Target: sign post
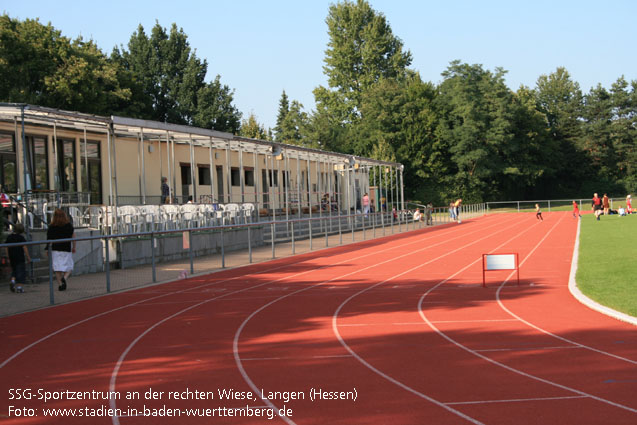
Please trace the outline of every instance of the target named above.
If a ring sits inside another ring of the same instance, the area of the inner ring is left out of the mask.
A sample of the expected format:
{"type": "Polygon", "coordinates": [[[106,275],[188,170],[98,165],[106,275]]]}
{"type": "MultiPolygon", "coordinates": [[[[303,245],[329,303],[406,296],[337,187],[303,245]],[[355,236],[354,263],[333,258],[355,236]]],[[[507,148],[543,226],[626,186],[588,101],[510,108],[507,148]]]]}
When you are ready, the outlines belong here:
{"type": "Polygon", "coordinates": [[[509,254],[483,254],[483,259],[482,263],[483,267],[483,287],[486,287],[486,281],[485,277],[486,271],[503,270],[517,270],[517,283],[519,287],[519,270],[518,253],[511,253],[509,254]]]}

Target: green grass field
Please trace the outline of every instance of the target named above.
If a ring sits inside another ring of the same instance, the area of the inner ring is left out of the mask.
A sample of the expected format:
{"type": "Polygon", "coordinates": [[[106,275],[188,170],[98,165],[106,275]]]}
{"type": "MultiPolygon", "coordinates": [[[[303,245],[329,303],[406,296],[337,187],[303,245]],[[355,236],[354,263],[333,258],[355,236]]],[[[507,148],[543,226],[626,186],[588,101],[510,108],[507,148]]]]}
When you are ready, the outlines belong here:
{"type": "Polygon", "coordinates": [[[582,292],[599,303],[637,318],[637,213],[623,218],[616,215],[601,217],[600,221],[596,221],[592,214],[587,214],[582,217],[578,267],[576,277],[577,283],[582,292]]]}

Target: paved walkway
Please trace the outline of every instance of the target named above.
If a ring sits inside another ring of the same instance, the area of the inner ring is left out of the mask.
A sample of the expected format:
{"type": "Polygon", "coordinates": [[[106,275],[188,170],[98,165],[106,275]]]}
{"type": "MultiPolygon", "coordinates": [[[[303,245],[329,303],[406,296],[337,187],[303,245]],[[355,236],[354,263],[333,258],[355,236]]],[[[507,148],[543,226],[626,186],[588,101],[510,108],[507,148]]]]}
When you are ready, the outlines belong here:
{"type": "MultiPolygon", "coordinates": [[[[131,268],[110,270],[110,293],[116,292],[173,281],[183,278],[184,274],[190,275],[190,259],[156,264],[156,283],[152,278],[152,265],[147,265],[131,268]]],[[[0,317],[12,315],[51,306],[51,294],[49,282],[24,285],[25,293],[10,293],[9,284],[5,281],[0,286],[0,317]]],[[[106,272],[72,276],[68,281],[68,289],[62,292],[57,290],[57,282],[53,282],[54,304],[62,304],[107,294],[107,285],[106,272]]],[[[342,240],[343,245],[383,236],[383,228],[377,228],[374,230],[370,229],[331,235],[328,239],[328,247],[338,246],[342,240]]],[[[194,258],[194,275],[209,274],[223,269],[221,254],[194,258]]],[[[310,240],[295,241],[294,248],[291,242],[277,243],[275,247],[275,258],[286,257],[295,254],[310,252],[310,240]]],[[[225,268],[233,268],[249,264],[248,249],[225,253],[225,268]]],[[[271,243],[252,249],[252,264],[272,260],[272,250],[271,243]]],[[[425,227],[423,223],[416,224],[412,222],[408,225],[385,227],[385,235],[395,234],[425,227]]],[[[312,252],[326,248],[324,235],[312,239],[312,252]]]]}

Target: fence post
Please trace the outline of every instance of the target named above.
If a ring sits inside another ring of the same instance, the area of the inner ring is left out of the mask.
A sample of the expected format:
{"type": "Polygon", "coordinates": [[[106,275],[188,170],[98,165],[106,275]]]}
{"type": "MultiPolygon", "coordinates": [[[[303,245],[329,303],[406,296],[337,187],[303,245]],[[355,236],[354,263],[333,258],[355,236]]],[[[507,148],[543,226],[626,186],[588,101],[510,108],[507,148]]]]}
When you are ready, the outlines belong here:
{"type": "Polygon", "coordinates": [[[192,239],[192,231],[190,230],[188,231],[189,243],[189,247],[190,267],[190,275],[194,274],[194,255],[192,239]]]}
{"type": "Polygon", "coordinates": [[[365,215],[361,215],[362,219],[363,237],[364,242],[366,240],[366,236],[365,219],[365,215]]]}
{"type": "Polygon", "coordinates": [[[272,259],[276,258],[275,257],[275,239],[274,241],[275,235],[275,227],[274,220],[271,224],[271,241],[272,255],[272,259]]]}
{"type": "Polygon", "coordinates": [[[352,242],[355,242],[355,235],[354,233],[356,225],[357,219],[356,215],[354,213],[353,217],[351,215],[349,216],[353,218],[350,221],[352,224],[352,242]]]}
{"type": "Polygon", "coordinates": [[[106,290],[109,294],[111,290],[110,285],[110,254],[109,241],[106,237],[105,239],[105,243],[106,251],[105,249],[106,269],[106,290]]]}
{"type": "MultiPolygon", "coordinates": [[[[312,230],[312,228],[313,222],[311,217],[308,219],[309,233],[309,239],[310,251],[314,250],[313,249],[312,230]]],[[[311,210],[311,204],[310,206],[310,212],[311,210]]],[[[311,215],[311,213],[309,214],[311,215]]]]}
{"type": "Polygon", "coordinates": [[[372,213],[371,215],[372,221],[373,237],[375,240],[376,236],[376,230],[375,226],[376,218],[376,213],[372,213]]]}
{"type": "Polygon", "coordinates": [[[151,254],[152,274],[152,282],[154,283],[157,281],[156,278],[155,253],[155,243],[154,232],[151,232],[151,254]]]}
{"type": "Polygon", "coordinates": [[[54,295],[53,274],[53,265],[52,244],[50,243],[46,246],[48,246],[49,268],[49,280],[50,300],[50,304],[54,306],[54,295]]]}
{"type": "Polygon", "coordinates": [[[225,253],[224,228],[223,223],[220,229],[221,247],[221,254],[222,264],[222,268],[225,268],[225,253]]]}
{"type": "Polygon", "coordinates": [[[328,218],[325,218],[325,246],[327,247],[329,246],[328,237],[328,229],[327,222],[328,218]]]}
{"type": "Polygon", "coordinates": [[[251,237],[251,225],[248,225],[247,229],[248,231],[248,245],[249,261],[250,265],[252,262],[252,256],[251,237]]]}
{"type": "Polygon", "coordinates": [[[295,236],[294,221],[291,222],[292,238],[292,255],[295,255],[295,236]]]}

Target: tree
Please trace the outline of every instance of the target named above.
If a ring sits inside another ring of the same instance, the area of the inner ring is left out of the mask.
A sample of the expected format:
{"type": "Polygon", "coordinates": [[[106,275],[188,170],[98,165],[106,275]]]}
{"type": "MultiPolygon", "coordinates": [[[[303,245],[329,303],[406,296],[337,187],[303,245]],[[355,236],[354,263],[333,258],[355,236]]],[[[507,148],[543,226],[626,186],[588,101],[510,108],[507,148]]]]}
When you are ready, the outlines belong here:
{"type": "Polygon", "coordinates": [[[400,162],[405,165],[404,176],[407,195],[430,200],[438,200],[435,189],[438,170],[431,155],[434,141],[434,132],[437,119],[433,106],[435,95],[435,87],[430,83],[424,83],[417,73],[410,72],[406,78],[398,79],[382,79],[363,94],[361,101],[361,120],[354,128],[355,138],[355,154],[383,160],[400,162]]]}
{"type": "Polygon", "coordinates": [[[226,86],[221,85],[219,75],[210,83],[205,82],[207,71],[207,61],[199,59],[191,49],[185,33],[173,23],[169,33],[157,23],[151,31],[150,37],[146,35],[143,26],[139,25],[137,31],[132,35],[128,44],[128,50],[114,49],[112,58],[122,64],[125,69],[129,70],[142,87],[145,98],[145,106],[142,113],[142,118],[185,125],[199,125],[221,131],[238,131],[241,115],[232,104],[233,92],[226,86]]]}
{"type": "Polygon", "coordinates": [[[4,101],[30,103],[46,106],[103,115],[120,112],[122,106],[132,101],[133,89],[123,77],[123,70],[109,60],[92,40],[86,41],[81,38],[71,40],[63,35],[50,24],[44,25],[37,20],[28,19],[22,22],[10,18],[7,14],[0,16],[0,72],[3,77],[0,82],[0,98],[4,101]]]}
{"type": "Polygon", "coordinates": [[[533,90],[522,85],[514,94],[512,101],[512,136],[509,147],[503,152],[506,166],[501,186],[503,199],[529,199],[546,198],[550,191],[550,185],[555,177],[556,171],[552,159],[559,147],[550,136],[546,125],[545,116],[537,110],[535,94],[533,90]]]}
{"type": "Polygon", "coordinates": [[[308,128],[309,124],[309,119],[307,113],[303,112],[303,105],[294,99],[291,103],[288,111],[281,123],[279,132],[277,134],[277,141],[284,143],[292,144],[309,147],[318,147],[317,143],[312,141],[308,136],[309,132],[308,128]]]}
{"type": "Polygon", "coordinates": [[[444,158],[444,151],[448,150],[450,157],[446,167],[448,174],[444,181],[446,196],[451,197],[459,196],[468,201],[479,201],[496,198],[501,194],[502,188],[500,183],[508,165],[505,160],[514,135],[512,126],[513,110],[511,106],[513,95],[504,82],[505,71],[497,67],[495,73],[484,70],[481,65],[467,65],[454,60],[442,75],[446,78],[440,85],[436,104],[441,117],[435,134],[441,141],[437,148],[444,150],[438,154],[444,158]]]}
{"type": "Polygon", "coordinates": [[[258,122],[257,118],[254,113],[250,113],[250,114],[247,120],[243,120],[240,128],[239,135],[243,137],[262,140],[269,140],[268,133],[265,129],[263,125],[258,122]]]}
{"type": "Polygon", "coordinates": [[[547,75],[542,75],[538,78],[535,91],[536,95],[537,108],[545,117],[550,136],[556,144],[557,148],[553,154],[551,168],[556,170],[554,178],[546,185],[552,187],[552,191],[546,194],[550,197],[571,194],[579,191],[583,183],[596,173],[588,165],[587,158],[581,143],[583,126],[581,120],[583,104],[583,97],[578,83],[571,80],[570,74],[565,68],[559,67],[554,73],[547,75]]]}
{"type": "Polygon", "coordinates": [[[614,151],[616,155],[616,174],[620,183],[622,183],[627,193],[633,193],[637,192],[637,80],[633,80],[630,84],[621,76],[612,86],[610,91],[613,108],[613,117],[610,124],[614,151]]]}
{"type": "Polygon", "coordinates": [[[222,85],[220,81],[220,77],[218,74],[213,81],[206,84],[197,91],[197,108],[193,117],[193,125],[204,128],[208,128],[229,133],[236,133],[240,127],[241,114],[236,107],[232,104],[233,92],[227,85],[222,85]]]}
{"type": "MultiPolygon", "coordinates": [[[[326,20],[330,40],[326,52],[324,71],[328,78],[328,88],[319,85],[314,91],[319,121],[335,126],[330,132],[333,135],[346,135],[342,127],[355,122],[360,118],[360,104],[363,93],[382,78],[388,79],[403,76],[411,61],[411,54],[403,51],[402,42],[393,33],[383,14],[374,11],[366,0],[358,0],[354,2],[346,1],[331,5],[326,20]]],[[[343,138],[336,141],[343,151],[350,150],[347,139],[343,138]]]]}
{"type": "Polygon", "coordinates": [[[279,103],[276,125],[274,129],[275,134],[278,142],[279,137],[278,135],[283,132],[282,124],[286,117],[289,111],[289,102],[287,94],[286,94],[285,89],[282,93],[279,103]]]}

